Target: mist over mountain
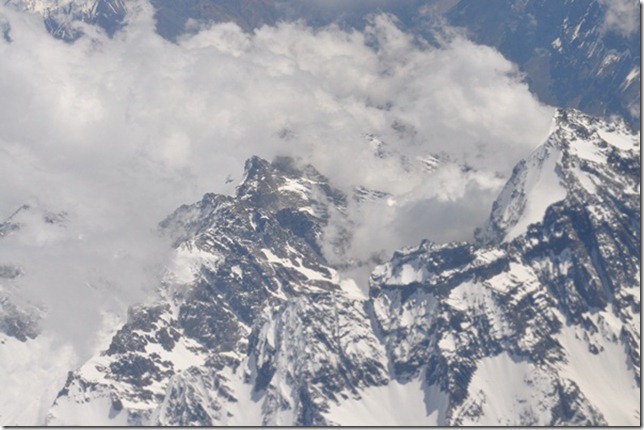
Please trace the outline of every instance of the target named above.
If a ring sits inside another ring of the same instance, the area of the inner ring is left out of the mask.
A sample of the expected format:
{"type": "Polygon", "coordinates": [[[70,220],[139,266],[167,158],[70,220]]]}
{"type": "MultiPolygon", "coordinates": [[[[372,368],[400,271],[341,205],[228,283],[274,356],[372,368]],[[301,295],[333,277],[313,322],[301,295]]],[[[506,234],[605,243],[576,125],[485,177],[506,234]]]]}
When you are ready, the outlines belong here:
{"type": "MultiPolygon", "coordinates": [[[[154,7],[155,29],[162,37],[173,41],[210,23],[233,22],[249,33],[266,25],[273,26],[281,22],[301,21],[315,28],[338,24],[341,28],[363,30],[375,15],[384,13],[394,17],[402,29],[421,40],[434,44],[439,43],[446,24],[463,33],[474,42],[493,47],[519,67],[533,93],[544,103],[555,106],[578,108],[590,114],[605,117],[616,115],[623,117],[633,128],[639,129],[640,106],[639,83],[640,66],[639,7],[636,1],[626,0],[604,1],[518,1],[494,0],[490,3],[467,0],[377,0],[329,1],[263,0],[259,1],[237,0],[191,0],[179,2],[163,0],[150,0],[154,7]]],[[[111,35],[125,24],[125,8],[122,0],[92,0],[74,1],[15,1],[33,10],[44,11],[47,27],[52,34],[65,40],[73,40],[81,33],[74,29],[70,16],[101,27],[111,35]]]]}
{"type": "Polygon", "coordinates": [[[11,0],[0,3],[0,89],[5,99],[0,112],[0,386],[0,425],[636,425],[640,420],[640,324],[641,206],[639,9],[634,1],[496,1],[440,0],[308,1],[11,0]]]}

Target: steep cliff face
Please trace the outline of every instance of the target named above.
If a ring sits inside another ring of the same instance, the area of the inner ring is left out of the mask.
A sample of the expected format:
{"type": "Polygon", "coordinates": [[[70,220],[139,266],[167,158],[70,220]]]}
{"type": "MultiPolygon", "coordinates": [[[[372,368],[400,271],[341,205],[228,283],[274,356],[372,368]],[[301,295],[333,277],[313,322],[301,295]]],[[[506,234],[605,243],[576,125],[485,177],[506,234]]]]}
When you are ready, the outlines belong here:
{"type": "Polygon", "coordinates": [[[571,110],[558,111],[549,140],[518,165],[493,208],[488,226],[478,234],[478,243],[435,244],[428,242],[396,252],[389,262],[374,269],[367,298],[351,279],[344,279],[327,261],[321,251],[322,234],[332,215],[342,217],[348,200],[311,166],[299,167],[285,157],[271,163],[251,157],[235,196],[207,195],[197,204],[183,206],[161,223],[161,229],[174,239],[175,253],[155,299],[134,309],[104,351],[70,375],[48,415],[47,424],[274,425],[380,424],[385,425],[571,425],[636,424],[639,419],[639,283],[640,241],[639,218],[639,139],[622,123],[607,123],[571,110]]]}

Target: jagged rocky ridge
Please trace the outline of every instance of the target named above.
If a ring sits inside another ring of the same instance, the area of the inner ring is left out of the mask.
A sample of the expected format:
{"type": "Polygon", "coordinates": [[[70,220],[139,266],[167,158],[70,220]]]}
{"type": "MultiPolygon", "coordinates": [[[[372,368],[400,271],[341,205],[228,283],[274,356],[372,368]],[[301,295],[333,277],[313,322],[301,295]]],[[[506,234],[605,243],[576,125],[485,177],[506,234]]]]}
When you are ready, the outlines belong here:
{"type": "MultiPolygon", "coordinates": [[[[208,194],[198,204],[181,207],[160,226],[175,238],[177,253],[156,303],[131,310],[128,323],[116,334],[107,350],[71,376],[50,414],[49,424],[67,423],[69,409],[94,408],[97,401],[106,403],[110,415],[124,423],[178,425],[327,423],[321,414],[330,398],[341,398],[367,385],[387,383],[383,349],[372,332],[361,295],[348,294],[335,270],[327,266],[317,241],[330,211],[343,211],[345,196],[328,186],[326,179],[310,166],[298,171],[289,159],[279,159],[271,164],[254,156],[246,163],[246,176],[234,197],[208,194]],[[257,400],[240,409],[251,397],[257,400]]],[[[83,413],[72,412],[75,417],[82,423],[83,413]]]]}
{"type": "Polygon", "coordinates": [[[252,157],[235,196],[207,195],[195,205],[183,206],[160,225],[175,240],[176,253],[154,301],[131,309],[128,321],[114,336],[104,352],[70,375],[48,415],[47,424],[257,425],[396,424],[586,425],[635,424],[639,421],[639,374],[640,153],[639,136],[631,134],[623,123],[605,123],[572,110],[558,111],[550,139],[518,166],[494,206],[488,227],[479,233],[477,244],[455,243],[440,245],[427,242],[395,253],[391,261],[374,269],[368,297],[329,265],[319,245],[331,213],[341,217],[348,200],[311,166],[300,168],[284,157],[271,163],[252,157]]]}
{"type": "Polygon", "coordinates": [[[445,424],[590,425],[635,423],[639,420],[640,336],[639,294],[640,236],[640,161],[639,136],[630,135],[623,123],[608,124],[571,110],[557,112],[554,129],[548,141],[517,167],[493,208],[489,224],[478,246],[467,244],[436,245],[423,242],[419,248],[397,253],[391,262],[375,270],[370,288],[374,311],[396,376],[411,377],[424,373],[428,384],[438,384],[450,397],[445,424]],[[494,363],[504,365],[504,372],[495,374],[494,363]]]}

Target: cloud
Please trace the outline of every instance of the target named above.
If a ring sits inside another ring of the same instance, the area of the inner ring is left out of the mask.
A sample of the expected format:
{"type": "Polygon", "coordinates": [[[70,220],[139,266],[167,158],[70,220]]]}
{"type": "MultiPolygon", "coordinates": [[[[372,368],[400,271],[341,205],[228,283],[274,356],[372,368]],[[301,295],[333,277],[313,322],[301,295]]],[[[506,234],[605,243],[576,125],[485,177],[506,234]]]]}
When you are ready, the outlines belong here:
{"type": "Polygon", "coordinates": [[[123,315],[126,305],[139,300],[158,283],[158,268],[164,264],[167,247],[153,232],[156,223],[180,205],[198,200],[205,192],[231,193],[241,176],[244,159],[255,154],[269,159],[284,154],[314,165],[338,187],[349,192],[356,184],[390,193],[397,204],[375,203],[351,210],[356,233],[349,251],[354,258],[364,258],[372,250],[392,250],[426,236],[434,240],[467,239],[486,217],[493,197],[516,162],[545,139],[553,111],[533,98],[514,65],[496,51],[456,36],[441,47],[420,46],[387,15],[376,15],[364,31],[346,30],[333,26],[315,30],[297,22],[263,27],[248,35],[232,23],[204,27],[172,44],[155,33],[152,7],[144,2],[129,2],[128,25],[111,40],[94,27],[85,26],[86,35],[70,45],[49,37],[38,17],[1,6],[0,12],[10,25],[11,42],[0,39],[0,93],[4,94],[0,112],[0,216],[5,217],[26,201],[51,211],[67,211],[69,219],[65,235],[46,247],[30,243],[0,242],[0,258],[16,260],[26,267],[25,290],[48,305],[59,331],[79,345],[87,345],[93,330],[74,328],[78,315],[94,315],[111,292],[120,298],[113,301],[113,312],[123,315]],[[400,159],[413,160],[432,153],[447,161],[432,175],[408,168],[400,159]],[[366,134],[377,135],[397,156],[383,159],[375,156],[366,134]]]}
{"type": "Polygon", "coordinates": [[[640,2],[636,0],[600,0],[600,2],[605,8],[605,15],[602,27],[602,31],[613,31],[625,37],[629,37],[636,31],[640,29],[640,2]]]}

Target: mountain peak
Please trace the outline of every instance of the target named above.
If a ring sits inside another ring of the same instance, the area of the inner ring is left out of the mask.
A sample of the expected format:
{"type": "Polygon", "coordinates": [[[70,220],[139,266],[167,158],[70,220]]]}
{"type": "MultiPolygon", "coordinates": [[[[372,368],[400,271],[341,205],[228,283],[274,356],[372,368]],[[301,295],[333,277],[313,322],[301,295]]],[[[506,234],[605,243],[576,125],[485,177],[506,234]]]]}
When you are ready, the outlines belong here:
{"type": "Polygon", "coordinates": [[[423,375],[426,386],[438,388],[449,396],[445,425],[488,425],[504,423],[519,425],[613,425],[638,422],[639,414],[640,346],[640,253],[639,146],[635,136],[620,122],[601,121],[572,110],[558,111],[550,138],[518,165],[494,205],[484,243],[425,246],[395,255],[390,262],[376,268],[372,274],[370,294],[374,317],[389,354],[391,368],[398,377],[414,378],[423,375]],[[505,406],[498,408],[495,404],[500,398],[505,406]],[[493,384],[503,377],[504,384],[493,384]],[[503,408],[503,418],[496,413],[503,408]]]}
{"type": "Polygon", "coordinates": [[[322,175],[312,165],[298,166],[297,161],[289,157],[276,157],[271,163],[259,157],[253,156],[247,160],[243,179],[236,190],[236,198],[255,207],[276,211],[283,209],[289,209],[305,213],[321,220],[326,220],[329,205],[341,208],[346,205],[346,198],[343,193],[329,186],[327,178],[322,175]]]}
{"type": "MultiPolygon", "coordinates": [[[[639,133],[633,133],[622,119],[611,122],[592,117],[574,109],[558,109],[554,116],[552,129],[548,139],[515,167],[508,182],[494,203],[489,221],[484,231],[477,232],[477,238],[485,243],[496,243],[510,241],[526,232],[529,226],[542,220],[546,211],[552,205],[568,198],[575,199],[582,191],[584,196],[595,194],[597,183],[615,184],[613,180],[608,180],[605,176],[616,178],[622,176],[627,190],[639,190],[639,186],[633,180],[632,172],[640,154],[639,133]],[[629,175],[623,176],[623,169],[629,170],[629,175]]],[[[619,199],[619,190],[609,188],[619,199]]]]}

